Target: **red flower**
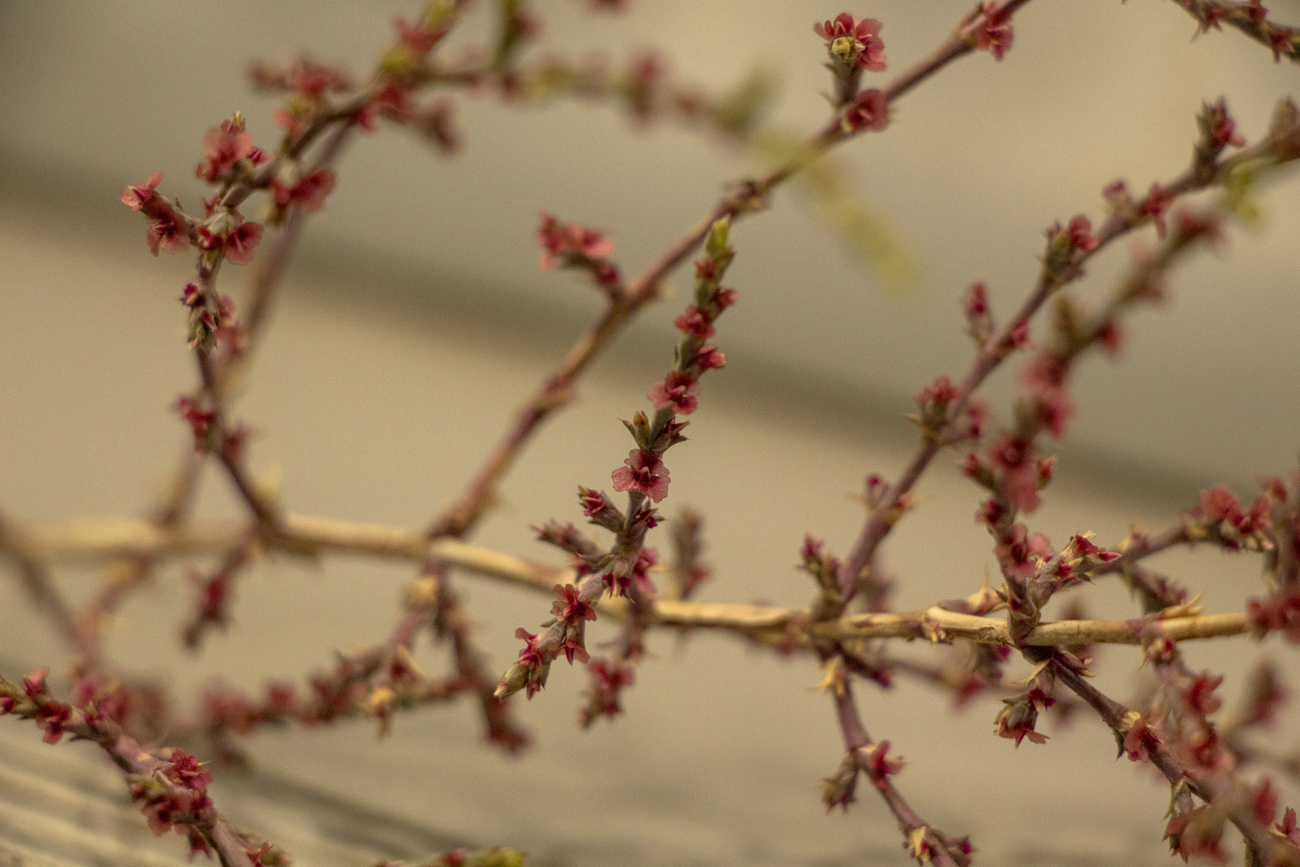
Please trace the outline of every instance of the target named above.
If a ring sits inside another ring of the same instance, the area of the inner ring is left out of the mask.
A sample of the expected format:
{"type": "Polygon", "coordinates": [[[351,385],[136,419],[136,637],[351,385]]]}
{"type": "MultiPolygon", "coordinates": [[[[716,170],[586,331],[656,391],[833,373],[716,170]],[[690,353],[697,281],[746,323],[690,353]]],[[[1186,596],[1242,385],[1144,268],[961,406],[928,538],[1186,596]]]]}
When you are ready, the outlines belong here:
{"type": "Polygon", "coordinates": [[[1196,36],[1204,32],[1208,32],[1211,28],[1221,31],[1220,21],[1227,10],[1223,7],[1207,4],[1203,9],[1203,16],[1197,30],[1196,36]]]}
{"type": "Polygon", "coordinates": [[[178,219],[170,206],[164,204],[157,210],[158,216],[150,221],[146,237],[147,243],[153,255],[157,256],[160,251],[170,254],[181,253],[188,249],[191,243],[189,228],[184,222],[178,219]]]}
{"type": "Polygon", "coordinates": [[[37,724],[45,733],[43,739],[46,744],[55,744],[60,740],[71,720],[72,714],[71,706],[52,700],[40,704],[35,711],[35,719],[37,724]]]}
{"type": "Polygon", "coordinates": [[[697,306],[691,306],[673,322],[675,327],[686,334],[694,336],[702,340],[706,340],[716,332],[710,318],[706,312],[697,306]]]}
{"type": "Polygon", "coordinates": [[[518,665],[527,668],[536,668],[544,664],[544,659],[538,648],[538,636],[527,631],[522,626],[516,629],[516,637],[524,641],[526,646],[518,655],[518,665]]]}
{"type": "Polygon", "coordinates": [[[996,733],[999,737],[1014,740],[1017,748],[1026,736],[1032,743],[1043,744],[1048,738],[1034,730],[1038,715],[1038,707],[1032,699],[1027,695],[1015,700],[1004,699],[1005,706],[999,713],[997,721],[998,725],[996,733]]]}
{"type": "Polygon", "coordinates": [[[556,618],[570,626],[576,626],[587,620],[596,620],[597,616],[593,607],[581,599],[580,591],[572,584],[561,585],[556,584],[553,589],[558,598],[552,605],[551,612],[556,618]]]}
{"type": "Polygon", "coordinates": [[[699,391],[699,382],[686,373],[674,371],[667,374],[663,383],[653,386],[647,395],[658,410],[671,404],[678,413],[691,414],[698,406],[697,395],[699,391]]]}
{"type": "Polygon", "coordinates": [[[976,45],[980,50],[990,51],[999,62],[1012,45],[1014,34],[1011,22],[1011,14],[1007,10],[998,8],[997,4],[991,0],[986,0],[982,4],[982,19],[974,33],[976,45]]]}
{"type": "Polygon", "coordinates": [[[1222,706],[1222,701],[1213,694],[1223,680],[1223,676],[1212,676],[1207,673],[1202,673],[1194,678],[1187,687],[1184,696],[1188,706],[1204,717],[1212,714],[1222,706]]]}
{"type": "Polygon", "coordinates": [[[1229,490],[1222,486],[1216,486],[1200,492],[1200,500],[1202,512],[1207,519],[1214,522],[1225,521],[1231,524],[1237,524],[1243,519],[1239,501],[1229,490]]]}
{"type": "Polygon", "coordinates": [[[657,455],[637,448],[629,451],[629,456],[624,462],[625,466],[615,469],[611,474],[614,490],[621,492],[631,490],[639,491],[652,499],[656,503],[661,501],[666,495],[669,484],[669,472],[657,455]]]}
{"type": "Polygon", "coordinates": [[[702,370],[715,369],[722,369],[725,365],[725,355],[711,344],[705,343],[697,350],[693,365],[698,367],[702,370]]]}
{"type": "Polygon", "coordinates": [[[203,767],[196,757],[182,750],[177,749],[173,751],[171,758],[171,766],[165,772],[166,776],[177,785],[195,792],[203,792],[213,779],[210,771],[203,767]]]}
{"type": "Polygon", "coordinates": [[[155,196],[155,191],[164,176],[161,172],[154,172],[144,184],[134,184],[127,187],[123,194],[121,201],[133,210],[138,212],[151,202],[155,196]]]}
{"type": "Polygon", "coordinates": [[[1150,761],[1151,753],[1163,750],[1164,743],[1159,731],[1159,719],[1155,717],[1138,716],[1131,724],[1122,742],[1122,749],[1131,761],[1150,761]]]}
{"type": "Polygon", "coordinates": [[[1284,812],[1283,820],[1273,826],[1276,832],[1290,840],[1293,844],[1300,845],[1300,828],[1297,824],[1296,812],[1294,808],[1288,807],[1284,812]]]}
{"type": "Polygon", "coordinates": [[[579,637],[570,635],[566,639],[557,649],[557,657],[561,652],[566,656],[568,663],[573,664],[575,656],[579,662],[586,664],[589,660],[589,654],[579,637]]]}
{"type": "Polygon", "coordinates": [[[412,24],[401,17],[395,19],[395,25],[398,31],[399,42],[417,54],[423,55],[430,51],[446,33],[446,29],[429,29],[418,24],[412,24]]]}
{"type": "Polygon", "coordinates": [[[1067,230],[1071,246],[1075,249],[1090,252],[1098,248],[1099,242],[1091,233],[1091,224],[1087,217],[1082,215],[1077,215],[1071,220],[1067,230]]]}
{"type": "Polygon", "coordinates": [[[231,263],[241,265],[249,263],[253,257],[253,250],[260,242],[264,228],[256,222],[242,223],[225,237],[224,244],[225,256],[231,263]]]}
{"type": "Polygon", "coordinates": [[[1166,232],[1165,217],[1173,198],[1157,184],[1153,183],[1148,193],[1147,198],[1143,201],[1141,213],[1151,217],[1156,226],[1158,238],[1164,239],[1166,232]]]}
{"type": "Polygon", "coordinates": [[[196,175],[210,182],[214,182],[239,160],[253,157],[256,150],[253,145],[251,134],[245,132],[242,118],[237,115],[234,119],[222,122],[220,127],[210,128],[204,139],[204,151],[208,158],[207,162],[196,165],[196,175]]]}
{"type": "Polygon", "coordinates": [[[584,516],[590,518],[605,509],[608,503],[603,493],[594,490],[586,489],[580,489],[580,503],[583,509],[584,516]]]}
{"type": "Polygon", "coordinates": [[[589,725],[600,716],[614,716],[622,712],[618,699],[622,690],[634,682],[634,673],[632,669],[621,666],[618,662],[601,658],[591,662],[588,668],[591,675],[591,684],[588,696],[588,704],[580,712],[580,721],[584,727],[589,725]]]}
{"type": "Polygon", "coordinates": [[[901,770],[905,763],[901,758],[891,758],[888,753],[889,741],[885,740],[875,745],[863,748],[858,751],[860,764],[870,780],[877,788],[884,789],[888,786],[888,776],[896,774],[901,770]]]}
{"type": "Polygon", "coordinates": [[[846,114],[845,123],[850,130],[855,131],[865,130],[878,131],[885,129],[888,124],[888,103],[882,91],[875,89],[868,89],[858,94],[857,98],[846,114]]]}
{"type": "Polygon", "coordinates": [[[1275,62],[1279,62],[1283,54],[1290,54],[1292,50],[1292,44],[1295,34],[1292,29],[1283,27],[1275,27],[1270,36],[1270,46],[1275,62]]]}
{"type": "Polygon", "coordinates": [[[947,376],[940,375],[932,384],[925,386],[919,394],[914,398],[918,405],[924,409],[929,404],[942,408],[950,402],[960,396],[960,391],[950,380],[947,376]]]}
{"type": "Polygon", "coordinates": [[[277,181],[272,182],[272,191],[277,205],[282,208],[293,202],[297,201],[306,213],[315,213],[323,208],[325,199],[334,188],[336,183],[335,173],[327,167],[322,167],[311,172],[291,187],[286,187],[277,181]]]}
{"type": "Polygon", "coordinates": [[[45,680],[49,672],[49,667],[41,667],[24,676],[23,681],[23,689],[25,694],[30,698],[35,698],[46,694],[45,680]]]}
{"type": "Polygon", "coordinates": [[[1180,855],[1186,863],[1190,856],[1204,857],[1219,863],[1227,863],[1227,857],[1220,846],[1220,842],[1224,828],[1224,818],[1221,813],[1213,812],[1208,805],[1172,817],[1168,822],[1165,837],[1170,842],[1171,852],[1180,855]]]}
{"type": "Polygon", "coordinates": [[[607,256],[613,252],[614,245],[598,231],[576,224],[561,224],[552,215],[542,212],[542,224],[538,232],[543,251],[539,265],[542,270],[548,270],[554,267],[557,258],[574,257],[579,259],[596,260],[607,256]]]}

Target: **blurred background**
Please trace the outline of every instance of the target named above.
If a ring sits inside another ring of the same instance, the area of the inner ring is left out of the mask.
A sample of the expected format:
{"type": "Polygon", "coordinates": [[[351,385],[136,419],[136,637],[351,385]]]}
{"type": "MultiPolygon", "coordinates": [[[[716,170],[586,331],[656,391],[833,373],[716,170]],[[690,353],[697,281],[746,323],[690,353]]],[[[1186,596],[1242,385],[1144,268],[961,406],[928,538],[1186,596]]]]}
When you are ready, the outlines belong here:
{"type": "MultiPolygon", "coordinates": [[[[812,586],[794,567],[806,531],[845,552],[864,516],[857,497],[866,473],[897,474],[915,446],[910,397],[941,372],[957,378],[971,359],[958,303],[970,282],[987,282],[996,314],[1008,314],[1033,285],[1046,227],[1080,213],[1102,220],[1101,188],[1120,177],[1139,192],[1188,165],[1200,104],[1223,96],[1248,141],[1262,135],[1277,99],[1297,92],[1298,72],[1233,30],[1192,39],[1196,23],[1170,0],[1062,4],[1042,1],[1016,15],[1014,47],[1000,63],[980,53],[952,66],[901,101],[887,134],[866,136],[835,153],[833,171],[921,267],[906,284],[881,280],[793,185],[733,231],[740,302],[718,326],[728,368],[706,379],[688,443],[671,453],[670,517],[684,504],[702,510],[716,578],[701,598],[806,606],[812,586]]],[[[293,512],[416,528],[460,491],[511,415],[601,307],[595,293],[568,275],[537,271],[538,211],[606,230],[624,274],[636,274],[699,219],[729,185],[763,169],[762,157],[700,131],[637,123],[615,107],[566,101],[520,109],[488,93],[453,97],[465,148],[449,159],[401,130],[354,138],[337,167],[339,186],[308,228],[237,410],[255,429],[253,469],[279,478],[282,503],[293,512]]],[[[251,93],[245,65],[309,54],[364,76],[414,2],[47,3],[3,0],[0,20],[0,508],[16,521],[143,515],[189,437],[169,408],[193,383],[178,294],[194,267],[189,256],[151,258],[142,221],[119,203],[123,187],[162,170],[163,191],[196,210],[205,191],[193,173],[205,131],[240,110],[257,144],[274,147],[276,100],[251,93]]],[[[839,736],[810,662],[777,660],[721,637],[661,635],[618,722],[580,733],[572,720],[585,675],[556,667],[546,692],[518,710],[538,744],[515,761],[480,749],[470,708],[411,713],[379,744],[369,726],[267,735],[248,744],[263,778],[226,781],[231,812],[287,841],[343,835],[340,814],[392,835],[310,850],[314,864],[412,856],[442,839],[519,846],[551,864],[907,864],[886,810],[867,796],[846,815],[823,816],[818,782],[839,763],[839,736]]],[[[1136,313],[1120,360],[1088,359],[1073,382],[1077,413],[1035,528],[1057,540],[1087,529],[1114,545],[1134,522],[1165,528],[1212,483],[1250,494],[1254,476],[1295,467],[1300,425],[1295,337],[1300,199],[1286,179],[1261,194],[1262,222],[1175,273],[1165,305],[1136,313]]],[[[971,833],[986,863],[1161,863],[1165,787],[1114,756],[1111,736],[1086,718],[1021,751],[991,735],[995,702],[949,714],[946,697],[910,685],[885,693],[861,690],[868,729],[910,761],[899,783],[918,811],[949,833],[971,833]]],[[[343,558],[315,565],[273,558],[240,584],[235,628],[192,659],[170,643],[190,593],[179,566],[126,608],[109,647],[115,658],[190,695],[210,676],[247,686],[329,665],[333,651],[387,636],[410,567],[343,558]]],[[[795,139],[825,123],[830,82],[813,24],[843,10],[801,0],[641,0],[625,15],[589,15],[569,1],[537,5],[545,26],[537,52],[609,56],[612,66],[654,47],[672,76],[719,94],[761,78],[777,83],[769,128],[795,139]]],[[[675,298],[646,310],[526,452],[476,541],[525,557],[557,560],[527,529],[548,519],[575,520],[574,485],[603,486],[630,446],[622,426],[666,368],[689,275],[678,274],[675,298]]],[[[0,807],[0,838],[25,857],[91,863],[139,818],[113,819],[83,841],[90,808],[32,794],[43,778],[116,804],[93,750],[46,749],[26,726],[2,725],[0,747],[13,793],[0,807]]],[[[920,488],[927,499],[885,549],[901,609],[972,593],[994,561],[972,516],[979,497],[944,458],[920,488]]],[[[882,20],[889,80],[931,51],[970,9],[966,2],[881,2],[848,11],[882,20]]],[[[514,629],[543,619],[544,600],[467,576],[459,580],[482,642],[502,669],[517,651],[514,629]]],[[[1172,553],[1156,564],[1226,611],[1262,590],[1257,563],[1200,551],[1172,553]]],[[[0,660],[6,677],[62,657],[14,584],[0,582],[0,660]]],[[[1259,650],[1243,641],[1190,649],[1191,661],[1240,672],[1259,650]]],[[[1098,661],[1118,696],[1130,690],[1140,653],[1112,648],[1098,661]]],[[[1102,297],[1129,258],[1118,244],[1092,266],[1084,295],[1102,297]]],[[[1096,615],[1131,616],[1137,609],[1117,586],[1098,586],[1088,592],[1096,615]]],[[[209,477],[200,515],[237,514],[223,478],[209,477]]],[[[86,596],[97,571],[70,565],[57,573],[71,594],[86,596]]],[[[1002,419],[1010,409],[1015,377],[1003,371],[987,392],[1002,419]]],[[[1273,0],[1273,19],[1300,23],[1300,1],[1273,0]]],[[[225,270],[222,289],[237,293],[238,268],[225,270]]],[[[170,839],[151,858],[179,857],[170,839]]],[[[491,26],[480,13],[465,41],[491,26]]]]}

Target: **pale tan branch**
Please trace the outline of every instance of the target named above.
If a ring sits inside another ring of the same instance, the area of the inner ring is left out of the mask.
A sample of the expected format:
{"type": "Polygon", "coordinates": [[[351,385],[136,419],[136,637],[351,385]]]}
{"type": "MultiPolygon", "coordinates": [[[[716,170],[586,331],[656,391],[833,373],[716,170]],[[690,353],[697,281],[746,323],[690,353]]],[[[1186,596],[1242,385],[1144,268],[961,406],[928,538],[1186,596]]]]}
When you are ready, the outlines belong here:
{"type": "MultiPolygon", "coordinates": [[[[767,643],[784,642],[807,644],[813,637],[842,641],[872,638],[917,638],[940,642],[962,639],[983,643],[1013,645],[1005,619],[956,613],[936,606],[909,612],[848,615],[833,621],[814,623],[808,610],[779,607],[660,599],[654,602],[653,622],[660,627],[718,629],[740,633],[767,643]]],[[[419,562],[432,556],[465,571],[547,593],[556,584],[576,583],[575,572],[450,539],[428,541],[421,531],[289,514],[264,542],[266,548],[308,557],[327,553],[351,553],[419,562]]],[[[41,559],[97,559],[135,551],[162,557],[217,552],[234,544],[247,529],[243,525],[206,523],[167,529],[137,521],[86,521],[46,525],[19,525],[11,521],[0,538],[0,551],[14,556],[41,559]]],[[[1179,641],[1243,635],[1248,629],[1244,612],[1113,621],[1073,620],[1040,623],[1025,639],[1027,645],[1141,644],[1159,636],[1179,641]]],[[[601,602],[602,612],[619,619],[627,612],[621,598],[601,602]]]]}

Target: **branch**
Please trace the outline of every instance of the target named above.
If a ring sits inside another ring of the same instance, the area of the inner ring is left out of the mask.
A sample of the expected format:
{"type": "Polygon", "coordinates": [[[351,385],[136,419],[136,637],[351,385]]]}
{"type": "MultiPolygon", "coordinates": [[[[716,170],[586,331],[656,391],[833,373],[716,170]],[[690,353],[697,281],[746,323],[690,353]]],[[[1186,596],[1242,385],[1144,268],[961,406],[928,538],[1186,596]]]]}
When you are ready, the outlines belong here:
{"type": "Polygon", "coordinates": [[[1300,63],[1300,33],[1296,29],[1271,22],[1265,17],[1267,12],[1262,3],[1242,2],[1214,2],[1210,0],[1174,0],[1177,4],[1200,23],[1196,35],[1207,32],[1211,29],[1221,30],[1221,23],[1226,23],[1272,51],[1276,63],[1284,56],[1293,62],[1300,63]]]}
{"type": "MultiPolygon", "coordinates": [[[[809,610],[780,607],[657,599],[652,604],[652,626],[721,629],[768,639],[797,639],[804,644],[813,636],[843,641],[868,638],[922,638],[946,642],[957,638],[1015,647],[1004,619],[963,614],[937,606],[899,613],[857,614],[813,625],[809,610]]],[[[414,561],[435,558],[463,570],[550,595],[555,584],[576,583],[575,572],[450,539],[425,541],[423,533],[392,527],[286,514],[274,534],[262,538],[267,548],[310,557],[329,551],[414,561]]],[[[248,527],[234,524],[197,524],[168,530],[140,521],[78,522],[61,525],[16,527],[11,521],[0,535],[0,551],[14,557],[104,557],[130,549],[159,557],[226,550],[239,544],[248,527]],[[16,538],[23,538],[25,549],[18,548],[16,538]]],[[[1140,645],[1150,636],[1192,640],[1241,635],[1249,632],[1245,613],[1122,620],[1072,620],[1040,623],[1022,643],[1035,646],[1081,645],[1094,643],[1140,645]]],[[[606,597],[599,608],[616,618],[626,616],[626,602],[606,597]]]]}

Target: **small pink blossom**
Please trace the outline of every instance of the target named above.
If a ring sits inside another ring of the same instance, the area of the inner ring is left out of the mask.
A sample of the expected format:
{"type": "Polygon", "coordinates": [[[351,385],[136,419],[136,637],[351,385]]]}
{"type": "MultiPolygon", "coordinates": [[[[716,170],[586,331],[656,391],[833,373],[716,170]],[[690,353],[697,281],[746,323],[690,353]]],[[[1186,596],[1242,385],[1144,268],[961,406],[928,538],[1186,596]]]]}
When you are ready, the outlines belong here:
{"type": "Polygon", "coordinates": [[[594,620],[598,617],[593,607],[582,600],[580,591],[572,584],[561,585],[557,584],[553,588],[558,599],[552,604],[551,612],[557,619],[571,626],[576,626],[587,620],[594,620]]]}
{"type": "Polygon", "coordinates": [[[300,179],[291,187],[286,187],[277,181],[272,183],[272,191],[276,204],[283,209],[293,202],[298,202],[304,212],[313,213],[320,211],[324,206],[325,199],[334,188],[336,183],[335,173],[329,167],[320,167],[300,179]]]}
{"type": "Polygon", "coordinates": [[[1010,13],[1005,8],[1001,8],[992,0],[984,0],[981,9],[982,19],[974,33],[976,45],[980,50],[990,51],[999,62],[1012,45],[1014,34],[1010,13]]]}
{"type": "Polygon", "coordinates": [[[827,47],[834,58],[841,58],[847,61],[851,60],[858,66],[873,71],[880,71],[886,68],[884,44],[879,35],[882,25],[877,19],[859,19],[847,13],[842,13],[833,20],[815,24],[813,29],[816,34],[827,41],[827,47]]]}
{"type": "Polygon", "coordinates": [[[702,370],[717,369],[722,369],[726,362],[725,355],[710,343],[704,343],[697,351],[693,364],[702,370]]]}
{"type": "Polygon", "coordinates": [[[1207,32],[1211,29],[1221,31],[1220,21],[1227,10],[1223,7],[1207,4],[1203,9],[1202,18],[1198,27],[1196,35],[1207,32]]]}
{"type": "Polygon", "coordinates": [[[664,382],[653,386],[647,395],[657,409],[672,405],[677,413],[688,414],[694,412],[698,405],[697,395],[700,387],[698,381],[688,374],[677,371],[672,371],[666,375],[664,382]]]}
{"type": "Polygon", "coordinates": [[[1091,252],[1097,249],[1100,241],[1091,234],[1091,224],[1087,217],[1082,215],[1078,215],[1071,219],[1067,231],[1072,248],[1086,252],[1091,252]]]}
{"type": "Polygon", "coordinates": [[[1284,54],[1290,56],[1293,49],[1293,41],[1295,37],[1295,31],[1290,28],[1282,27],[1275,27],[1270,35],[1270,46],[1275,62],[1279,62],[1284,54]]]}
{"type": "Polygon", "coordinates": [[[1219,149],[1229,146],[1240,147],[1245,144],[1245,138],[1235,130],[1235,122],[1227,112],[1225,99],[1221,98],[1214,103],[1206,105],[1203,122],[1211,144],[1219,149]]]}
{"type": "Polygon", "coordinates": [[[253,157],[255,149],[252,143],[252,136],[245,131],[242,118],[236,116],[233,120],[223,121],[220,127],[210,128],[204,139],[204,150],[208,160],[196,166],[196,176],[213,183],[239,160],[253,157]]]}
{"type": "Polygon", "coordinates": [[[1240,522],[1242,515],[1240,503],[1236,497],[1226,488],[1222,486],[1216,486],[1200,492],[1200,500],[1202,512],[1208,520],[1216,522],[1223,521],[1233,524],[1240,522]]]}
{"type": "Polygon", "coordinates": [[[580,496],[580,503],[582,507],[584,516],[589,518],[604,510],[609,504],[602,492],[586,489],[582,489],[580,496]]]}
{"type": "Polygon", "coordinates": [[[859,93],[854,103],[848,110],[845,116],[845,123],[850,130],[855,131],[865,130],[878,131],[885,129],[888,125],[888,103],[882,91],[875,89],[868,89],[859,93]]]}
{"type": "Polygon", "coordinates": [[[246,264],[252,261],[254,248],[260,243],[263,231],[263,227],[259,223],[247,222],[241,224],[226,236],[224,245],[225,255],[230,262],[240,265],[246,264]]]}
{"type": "Polygon", "coordinates": [[[615,469],[611,474],[614,490],[619,491],[636,490],[651,498],[655,503],[659,502],[666,496],[669,484],[669,472],[658,456],[650,452],[638,449],[634,449],[629,452],[629,456],[624,462],[625,466],[615,469]]]}
{"type": "Polygon", "coordinates": [[[873,746],[859,749],[859,761],[872,784],[882,790],[889,786],[888,777],[897,774],[903,767],[905,763],[901,758],[890,757],[889,752],[890,743],[887,739],[873,746]]]}
{"type": "Polygon", "coordinates": [[[144,184],[134,184],[127,187],[123,194],[121,201],[130,207],[132,211],[140,211],[153,200],[156,195],[155,191],[163,178],[163,174],[155,171],[144,184]]]}
{"type": "Polygon", "coordinates": [[[428,53],[446,33],[446,29],[430,29],[418,24],[413,24],[401,17],[397,17],[395,23],[398,33],[399,42],[416,54],[421,55],[428,53]]]}
{"type": "Polygon", "coordinates": [[[543,250],[539,265],[543,271],[553,268],[558,258],[570,257],[591,260],[602,259],[613,252],[615,246],[598,231],[576,224],[561,224],[552,215],[542,212],[542,223],[538,233],[543,250]]]}
{"type": "Polygon", "coordinates": [[[169,205],[163,205],[163,210],[158,211],[159,216],[150,221],[146,237],[147,243],[153,255],[157,256],[160,251],[170,254],[177,254],[187,250],[191,242],[189,229],[183,220],[179,219],[169,205]]]}
{"type": "Polygon", "coordinates": [[[1153,183],[1141,207],[1141,213],[1146,216],[1150,216],[1155,224],[1158,237],[1164,239],[1166,232],[1165,216],[1172,202],[1172,197],[1157,184],[1153,183]]]}
{"type": "Polygon", "coordinates": [[[673,322],[678,330],[703,340],[710,338],[715,332],[711,319],[707,312],[696,306],[691,306],[673,322]]]}
{"type": "Polygon", "coordinates": [[[212,781],[212,773],[202,766],[195,756],[182,750],[178,749],[173,751],[171,758],[171,766],[165,771],[165,775],[174,783],[190,791],[203,792],[212,781]]]}

